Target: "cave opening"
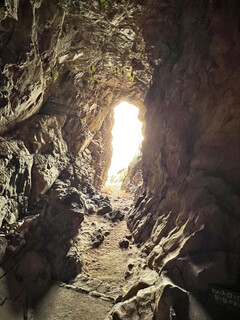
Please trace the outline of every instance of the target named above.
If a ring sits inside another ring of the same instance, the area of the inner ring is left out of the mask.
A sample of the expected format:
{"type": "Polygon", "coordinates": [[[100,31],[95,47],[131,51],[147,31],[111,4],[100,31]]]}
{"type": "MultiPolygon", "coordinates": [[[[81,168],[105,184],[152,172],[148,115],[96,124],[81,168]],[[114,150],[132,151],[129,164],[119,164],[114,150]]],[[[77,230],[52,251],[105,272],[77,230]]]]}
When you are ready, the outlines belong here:
{"type": "Polygon", "coordinates": [[[105,186],[119,188],[127,174],[129,164],[133,165],[141,155],[141,146],[143,139],[143,124],[139,118],[139,108],[125,101],[121,101],[118,105],[114,107],[114,123],[112,131],[112,154],[111,165],[108,172],[108,178],[105,186]]]}

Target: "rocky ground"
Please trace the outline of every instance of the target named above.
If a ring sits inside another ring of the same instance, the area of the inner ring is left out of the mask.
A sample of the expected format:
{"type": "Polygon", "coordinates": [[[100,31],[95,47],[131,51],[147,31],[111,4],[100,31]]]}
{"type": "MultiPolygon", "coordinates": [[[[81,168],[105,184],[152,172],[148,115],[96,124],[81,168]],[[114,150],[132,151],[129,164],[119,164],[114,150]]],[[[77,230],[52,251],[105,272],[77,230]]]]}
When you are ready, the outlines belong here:
{"type": "Polygon", "coordinates": [[[85,217],[75,241],[74,247],[76,247],[82,263],[82,272],[74,279],[67,284],[62,282],[54,282],[41,300],[36,306],[30,318],[40,320],[70,319],[95,320],[105,319],[108,313],[115,303],[121,301],[122,297],[127,292],[126,281],[131,275],[131,271],[138,260],[140,265],[140,250],[133,242],[132,237],[127,227],[125,219],[125,215],[131,207],[132,199],[131,195],[124,193],[117,189],[114,189],[113,193],[109,195],[110,202],[114,210],[118,215],[111,220],[111,218],[97,214],[89,215],[85,217]]]}

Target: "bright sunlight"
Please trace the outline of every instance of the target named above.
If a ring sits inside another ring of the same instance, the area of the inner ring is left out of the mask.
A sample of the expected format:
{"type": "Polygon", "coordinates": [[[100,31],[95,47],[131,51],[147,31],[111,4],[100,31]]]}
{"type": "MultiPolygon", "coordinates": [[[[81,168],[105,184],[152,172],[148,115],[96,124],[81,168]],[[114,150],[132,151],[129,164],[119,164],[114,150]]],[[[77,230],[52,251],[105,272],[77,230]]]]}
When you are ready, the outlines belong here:
{"type": "Polygon", "coordinates": [[[108,173],[108,178],[107,185],[116,184],[120,184],[119,180],[121,173],[124,169],[126,170],[129,164],[133,159],[136,156],[140,153],[140,146],[142,142],[143,138],[142,131],[142,123],[139,121],[138,116],[139,112],[138,108],[126,102],[122,102],[114,108],[114,124],[112,132],[113,138],[112,144],[113,148],[113,152],[111,166],[108,173]]]}

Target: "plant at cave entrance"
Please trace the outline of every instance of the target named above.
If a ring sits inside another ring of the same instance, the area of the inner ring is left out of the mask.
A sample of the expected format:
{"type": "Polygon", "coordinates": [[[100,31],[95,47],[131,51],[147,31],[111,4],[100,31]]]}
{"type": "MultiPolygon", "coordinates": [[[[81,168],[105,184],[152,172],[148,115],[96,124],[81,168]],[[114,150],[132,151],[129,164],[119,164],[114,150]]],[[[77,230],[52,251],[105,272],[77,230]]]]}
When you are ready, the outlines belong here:
{"type": "Polygon", "coordinates": [[[81,120],[80,118],[80,121],[82,125],[86,124],[86,120],[82,118],[81,120]]]}
{"type": "Polygon", "coordinates": [[[93,80],[94,79],[94,75],[96,71],[96,67],[95,66],[91,66],[89,72],[90,76],[90,80],[93,80]]]}
{"type": "Polygon", "coordinates": [[[103,4],[104,8],[107,9],[109,8],[109,2],[106,0],[100,0],[101,4],[103,4]]]}
{"type": "Polygon", "coordinates": [[[59,75],[59,71],[55,69],[52,71],[52,76],[54,81],[56,81],[59,75]]]}
{"type": "Polygon", "coordinates": [[[114,71],[114,73],[118,74],[120,70],[119,66],[118,68],[117,66],[114,71]]]}
{"type": "Polygon", "coordinates": [[[122,168],[124,169],[119,170],[116,175],[112,175],[110,179],[110,182],[114,184],[118,183],[122,183],[127,174],[128,170],[127,168],[122,168]]]}
{"type": "Polygon", "coordinates": [[[129,73],[130,77],[130,81],[134,82],[134,78],[133,71],[132,69],[129,73]]]}

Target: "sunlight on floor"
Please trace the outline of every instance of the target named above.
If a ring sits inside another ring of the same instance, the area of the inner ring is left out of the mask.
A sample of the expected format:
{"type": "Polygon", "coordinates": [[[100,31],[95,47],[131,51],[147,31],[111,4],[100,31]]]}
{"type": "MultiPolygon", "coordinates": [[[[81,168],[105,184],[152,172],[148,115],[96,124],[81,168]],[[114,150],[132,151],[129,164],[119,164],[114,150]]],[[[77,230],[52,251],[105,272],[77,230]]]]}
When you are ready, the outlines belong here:
{"type": "Polygon", "coordinates": [[[114,108],[114,124],[112,132],[113,138],[112,144],[113,146],[113,152],[111,166],[108,173],[108,179],[106,185],[116,184],[120,184],[121,177],[127,169],[129,164],[140,152],[140,146],[142,142],[143,138],[142,131],[142,124],[138,118],[139,111],[138,108],[126,102],[122,102],[114,108]]]}

